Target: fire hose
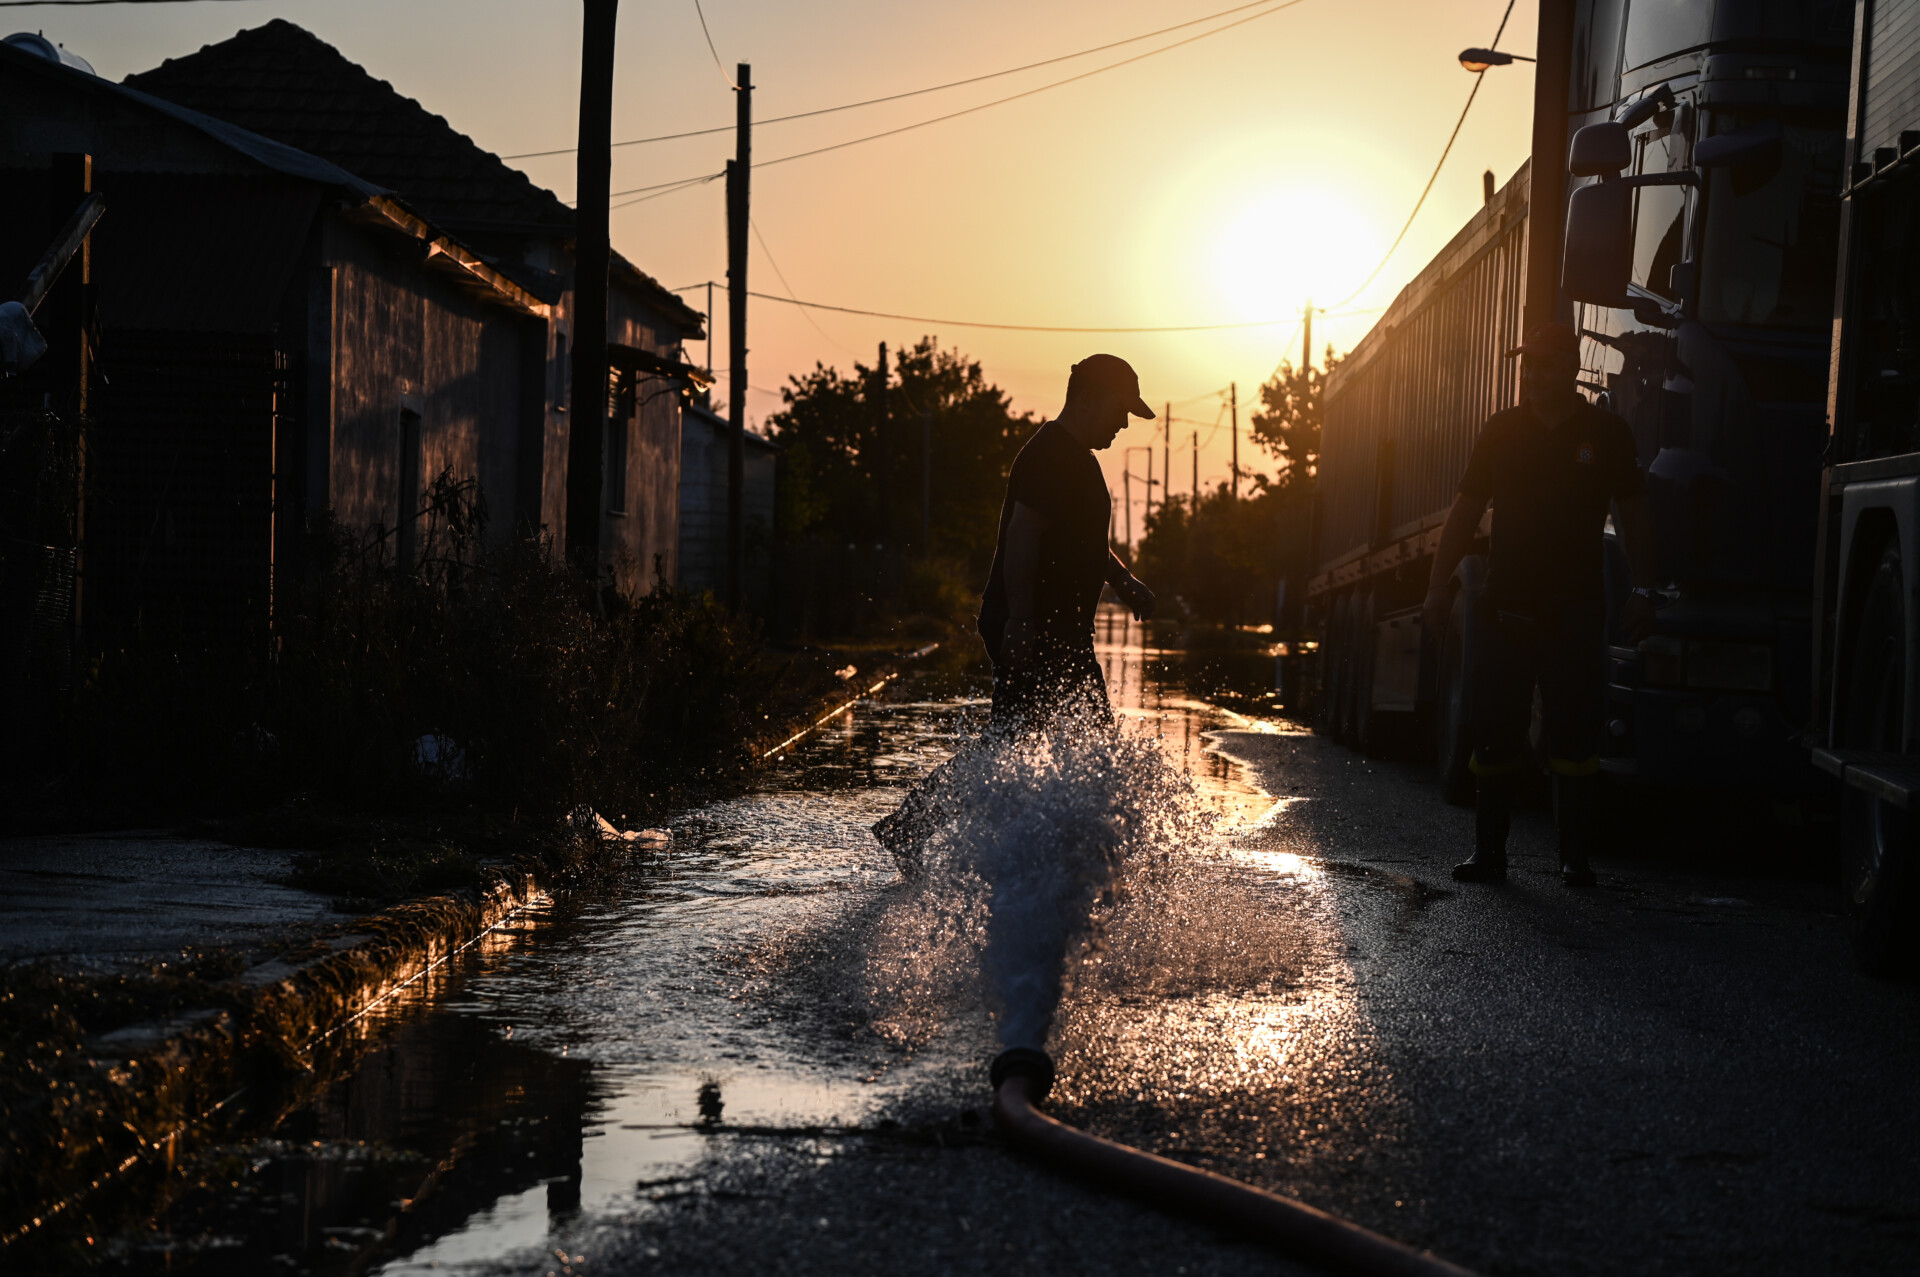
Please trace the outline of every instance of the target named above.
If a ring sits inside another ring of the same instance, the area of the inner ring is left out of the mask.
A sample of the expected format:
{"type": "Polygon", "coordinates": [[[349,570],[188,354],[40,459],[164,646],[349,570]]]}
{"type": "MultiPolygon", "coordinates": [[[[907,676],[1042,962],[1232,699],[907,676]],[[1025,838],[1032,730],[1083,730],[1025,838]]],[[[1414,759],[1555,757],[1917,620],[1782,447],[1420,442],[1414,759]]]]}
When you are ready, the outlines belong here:
{"type": "Polygon", "coordinates": [[[1042,1050],[1016,1046],[995,1057],[990,1074],[995,1093],[993,1112],[998,1127],[1013,1145],[1061,1169],[1130,1195],[1176,1207],[1269,1244],[1289,1255],[1336,1273],[1368,1277],[1471,1277],[1469,1271],[1298,1201],[1229,1178],[1085,1133],[1040,1112],[1035,1106],[1044,1099],[1054,1080],[1054,1064],[1042,1050]]]}

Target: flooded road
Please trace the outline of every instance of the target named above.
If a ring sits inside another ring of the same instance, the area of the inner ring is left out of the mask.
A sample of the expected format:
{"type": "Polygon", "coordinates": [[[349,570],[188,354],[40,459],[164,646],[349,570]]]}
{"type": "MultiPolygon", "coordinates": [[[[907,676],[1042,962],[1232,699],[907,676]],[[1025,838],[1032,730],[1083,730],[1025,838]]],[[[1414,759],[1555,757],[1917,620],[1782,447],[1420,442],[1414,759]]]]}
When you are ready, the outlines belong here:
{"type": "MultiPolygon", "coordinates": [[[[1520,814],[1510,886],[1463,892],[1445,874],[1469,838],[1471,814],[1445,805],[1421,768],[1363,759],[1272,715],[1272,655],[1256,640],[1204,654],[1147,648],[1137,626],[1106,618],[1099,647],[1125,733],[1165,758],[1137,779],[1179,810],[1178,832],[1120,873],[1099,933],[1072,950],[1049,1043],[1062,1072],[1052,1109],[1088,1129],[1290,1194],[1486,1273],[1920,1272],[1920,1000],[1913,986],[1870,982],[1851,973],[1822,871],[1754,853],[1750,841],[1675,850],[1676,814],[1620,801],[1597,893],[1561,889],[1544,812],[1520,814]]],[[[978,684],[909,674],[768,764],[752,792],[681,815],[665,850],[629,852],[597,882],[534,908],[363,1021],[356,1065],[271,1130],[193,1160],[154,1224],[110,1239],[108,1269],[199,1274],[1061,1272],[1303,1272],[1231,1237],[1038,1170],[998,1144],[984,1118],[997,1006],[979,978],[978,920],[906,883],[869,828],[981,726],[978,684]]]]}

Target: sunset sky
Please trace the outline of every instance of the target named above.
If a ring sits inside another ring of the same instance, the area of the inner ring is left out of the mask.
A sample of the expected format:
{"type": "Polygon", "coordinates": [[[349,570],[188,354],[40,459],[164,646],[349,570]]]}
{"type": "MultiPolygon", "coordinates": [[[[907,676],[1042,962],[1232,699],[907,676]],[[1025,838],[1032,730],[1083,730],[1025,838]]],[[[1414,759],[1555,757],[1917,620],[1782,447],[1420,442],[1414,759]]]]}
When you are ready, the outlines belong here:
{"type": "MultiPolygon", "coordinates": [[[[953,320],[1068,326],[1166,326],[1280,320],[1267,327],[1208,333],[1103,335],[1018,333],[820,313],[757,300],[752,306],[749,418],[756,425],[779,406],[778,388],[817,360],[841,367],[929,333],[977,358],[1019,408],[1052,414],[1074,359],[1104,349],[1133,361],[1152,405],[1174,401],[1174,490],[1188,486],[1192,432],[1200,432],[1202,483],[1227,473],[1226,385],[1238,381],[1243,410],[1283,356],[1299,360],[1299,312],[1308,296],[1330,306],[1361,284],[1413,207],[1472,84],[1454,55],[1494,37],[1506,0],[1301,0],[1291,7],[1128,66],[944,123],[754,172],[754,219],[794,294],[809,301],[953,320]]],[[[115,79],[279,16],[303,25],[501,155],[571,146],[577,121],[579,0],[234,0],[222,2],[10,9],[5,29],[42,30],[115,79]]],[[[753,64],[757,119],[831,106],[1001,70],[1142,34],[1228,8],[1233,0],[972,0],[960,5],[871,0],[703,0],[714,45],[729,74],[737,60],[753,64]]],[[[1519,64],[1493,70],[1419,220],[1379,278],[1339,313],[1316,318],[1315,345],[1349,349],[1399,288],[1480,204],[1483,169],[1505,181],[1526,156],[1533,72],[1519,64]]],[[[734,98],[703,38],[693,0],[627,1],[621,8],[614,120],[615,140],[730,124],[734,98]]],[[[1137,55],[1210,29],[1204,25],[1014,76],[755,131],[755,160],[767,160],[945,114],[1137,55]]],[[[671,288],[725,277],[723,183],[711,182],[616,210],[614,246],[671,288]]],[[[718,171],[733,147],[727,135],[616,149],[615,191],[718,171]]],[[[515,161],[564,199],[572,199],[573,158],[515,161]]],[[[1117,495],[1121,448],[1152,443],[1159,477],[1160,422],[1130,428],[1106,460],[1117,495]]],[[[1535,5],[1518,3],[1500,47],[1532,53],[1535,5]]],[[[760,293],[786,290],[756,243],[750,283],[760,293]]],[[[718,324],[715,363],[725,372],[725,323],[718,324]]],[[[704,288],[682,294],[704,309],[704,288]]]]}

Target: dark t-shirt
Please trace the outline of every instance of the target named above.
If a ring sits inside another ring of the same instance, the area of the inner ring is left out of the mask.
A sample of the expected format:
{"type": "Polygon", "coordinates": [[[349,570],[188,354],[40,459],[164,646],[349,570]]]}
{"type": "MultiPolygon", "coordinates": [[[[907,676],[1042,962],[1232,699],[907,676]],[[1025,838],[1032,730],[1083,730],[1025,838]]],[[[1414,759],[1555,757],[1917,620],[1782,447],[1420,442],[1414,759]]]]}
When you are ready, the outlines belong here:
{"type": "Polygon", "coordinates": [[[1497,599],[1601,599],[1604,595],[1602,535],[1611,502],[1645,492],[1632,431],[1622,419],[1583,400],[1573,414],[1554,427],[1546,428],[1525,404],[1497,413],[1487,421],[1477,440],[1458,491],[1471,500],[1491,502],[1493,513],[1488,592],[1497,599]]]}
{"type": "Polygon", "coordinates": [[[1008,614],[1004,576],[1005,539],[1016,502],[1028,506],[1047,521],[1040,542],[1034,598],[1036,627],[1043,634],[1069,641],[1090,641],[1094,614],[1107,573],[1110,498],[1104,477],[1094,454],[1057,423],[1048,422],[1026,442],[1012,465],[999,522],[999,538],[977,623],[990,654],[996,656],[1008,614]]]}

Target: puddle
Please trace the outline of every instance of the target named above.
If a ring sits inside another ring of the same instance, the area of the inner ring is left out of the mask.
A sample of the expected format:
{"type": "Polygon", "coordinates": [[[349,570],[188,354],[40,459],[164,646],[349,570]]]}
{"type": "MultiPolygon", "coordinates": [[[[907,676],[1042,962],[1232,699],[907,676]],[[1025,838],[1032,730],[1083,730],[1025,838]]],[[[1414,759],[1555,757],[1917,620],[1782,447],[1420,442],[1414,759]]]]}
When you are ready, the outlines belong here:
{"type": "MultiPolygon", "coordinates": [[[[844,943],[899,880],[893,861],[868,832],[910,787],[980,728],[986,708],[978,686],[947,687],[911,676],[825,725],[769,764],[755,791],[681,815],[668,848],[625,851],[626,863],[593,890],[547,901],[356,1026],[365,1052],[352,1072],[277,1123],[267,1137],[206,1152],[170,1190],[156,1228],[112,1240],[106,1266],[124,1271],[181,1273],[444,1274],[553,1263],[582,1227],[659,1207],[690,1191],[716,1145],[791,1135],[817,1141],[819,1157],[834,1156],[834,1132],[872,1127],[916,1093],[974,1094],[991,1035],[932,1012],[882,1025],[864,1020],[869,997],[844,943]]],[[[1225,829],[1255,829],[1279,808],[1209,736],[1255,722],[1200,698],[1231,694],[1251,709],[1271,687],[1272,651],[1252,640],[1206,658],[1151,646],[1130,620],[1103,615],[1098,648],[1126,732],[1155,739],[1224,818],[1225,829]]],[[[1298,857],[1271,853],[1238,861],[1237,871],[1293,882],[1314,872],[1298,857]]],[[[1265,1009],[1261,1041],[1291,1042],[1300,1010],[1265,1009]]]]}

